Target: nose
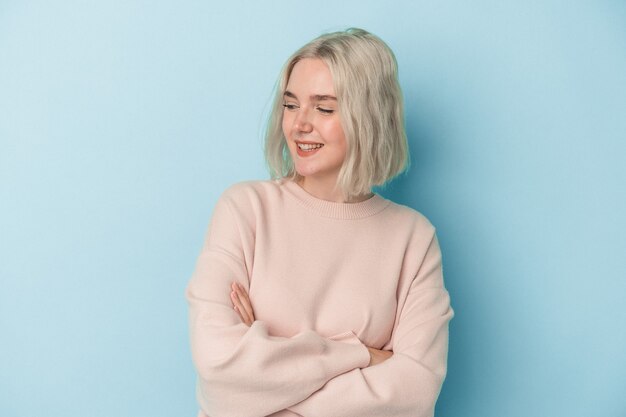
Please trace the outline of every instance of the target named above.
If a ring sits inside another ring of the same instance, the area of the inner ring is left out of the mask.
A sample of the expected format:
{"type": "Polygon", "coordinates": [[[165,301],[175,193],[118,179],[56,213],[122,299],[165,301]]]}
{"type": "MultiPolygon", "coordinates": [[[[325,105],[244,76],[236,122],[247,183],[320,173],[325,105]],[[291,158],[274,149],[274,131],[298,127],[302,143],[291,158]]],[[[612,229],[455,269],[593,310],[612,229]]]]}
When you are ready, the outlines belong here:
{"type": "Polygon", "coordinates": [[[294,121],[294,127],[296,131],[304,133],[310,133],[313,129],[312,123],[310,119],[310,115],[308,109],[300,108],[298,112],[294,121]]]}

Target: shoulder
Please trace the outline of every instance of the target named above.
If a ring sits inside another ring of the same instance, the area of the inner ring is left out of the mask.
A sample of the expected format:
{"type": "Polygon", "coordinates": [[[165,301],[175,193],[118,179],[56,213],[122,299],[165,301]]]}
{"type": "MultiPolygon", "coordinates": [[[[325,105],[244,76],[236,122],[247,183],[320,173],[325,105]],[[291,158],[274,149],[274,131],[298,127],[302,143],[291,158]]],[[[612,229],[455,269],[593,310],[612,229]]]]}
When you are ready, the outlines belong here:
{"type": "Polygon", "coordinates": [[[434,259],[441,258],[436,228],[426,216],[414,208],[405,205],[392,202],[389,206],[388,210],[392,213],[393,221],[390,227],[393,238],[403,242],[406,246],[405,254],[411,254],[405,257],[408,266],[408,270],[417,271],[423,263],[424,259],[430,255],[434,259]]]}
{"type": "Polygon", "coordinates": [[[244,180],[235,183],[227,187],[222,193],[222,197],[227,198],[233,198],[235,199],[253,196],[255,195],[260,196],[264,196],[278,191],[279,187],[279,183],[278,180],[244,180]]]}
{"type": "Polygon", "coordinates": [[[280,191],[278,180],[243,180],[235,183],[227,187],[222,193],[219,199],[232,207],[242,208],[246,207],[250,208],[259,207],[270,201],[279,197],[280,191]]]}
{"type": "Polygon", "coordinates": [[[409,234],[415,236],[429,237],[432,238],[436,231],[435,227],[426,216],[417,210],[409,206],[390,201],[389,205],[385,211],[387,216],[388,216],[396,227],[404,229],[409,234]]]}

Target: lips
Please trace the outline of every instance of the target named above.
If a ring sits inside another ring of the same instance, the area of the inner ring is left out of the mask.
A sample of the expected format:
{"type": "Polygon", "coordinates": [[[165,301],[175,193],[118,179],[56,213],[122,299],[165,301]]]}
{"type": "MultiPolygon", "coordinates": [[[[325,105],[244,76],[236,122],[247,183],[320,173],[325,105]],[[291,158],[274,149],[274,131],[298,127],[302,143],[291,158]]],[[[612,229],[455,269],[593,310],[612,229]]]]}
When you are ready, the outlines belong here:
{"type": "Polygon", "coordinates": [[[302,157],[308,157],[313,155],[317,153],[324,145],[320,143],[312,142],[306,142],[296,141],[297,150],[297,154],[302,157]]]}
{"type": "Polygon", "coordinates": [[[323,145],[322,143],[307,141],[294,141],[297,145],[301,144],[308,145],[323,145]]]}

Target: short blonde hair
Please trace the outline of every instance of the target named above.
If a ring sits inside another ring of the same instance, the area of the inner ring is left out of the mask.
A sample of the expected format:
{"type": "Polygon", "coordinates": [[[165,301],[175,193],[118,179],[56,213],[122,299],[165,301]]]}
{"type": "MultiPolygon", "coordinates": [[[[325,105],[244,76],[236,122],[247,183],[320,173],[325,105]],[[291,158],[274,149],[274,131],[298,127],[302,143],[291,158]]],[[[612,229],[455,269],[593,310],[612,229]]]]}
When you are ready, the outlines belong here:
{"type": "Polygon", "coordinates": [[[371,192],[372,186],[380,186],[408,169],[410,161],[404,124],[402,95],[398,80],[397,62],[391,49],[378,37],[362,29],[352,28],[346,30],[322,35],[303,46],[290,57],[282,69],[278,82],[265,136],[265,157],[272,179],[287,177],[298,180],[300,175],[296,172],[282,128],[283,106],[283,96],[291,73],[296,63],[305,58],[320,58],[329,68],[331,72],[341,120],[347,143],[347,154],[339,173],[336,186],[340,188],[346,198],[371,192]]]}

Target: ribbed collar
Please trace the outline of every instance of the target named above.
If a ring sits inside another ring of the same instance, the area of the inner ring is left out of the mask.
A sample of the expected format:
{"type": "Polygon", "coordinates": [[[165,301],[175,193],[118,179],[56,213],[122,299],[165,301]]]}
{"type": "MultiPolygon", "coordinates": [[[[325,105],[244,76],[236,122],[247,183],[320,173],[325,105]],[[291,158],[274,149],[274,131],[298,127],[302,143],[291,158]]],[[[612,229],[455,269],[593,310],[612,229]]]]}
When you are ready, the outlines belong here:
{"type": "Polygon", "coordinates": [[[377,214],[389,205],[391,201],[384,198],[376,193],[368,199],[357,203],[342,203],[329,201],[318,198],[310,194],[299,185],[292,180],[285,178],[277,180],[287,192],[287,193],[298,200],[302,205],[324,217],[340,219],[358,219],[368,217],[377,214]]]}

